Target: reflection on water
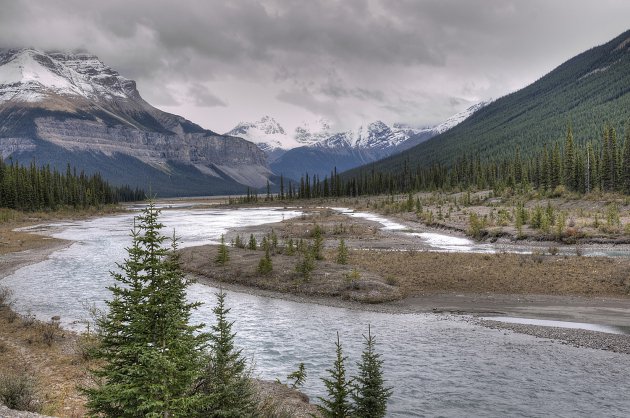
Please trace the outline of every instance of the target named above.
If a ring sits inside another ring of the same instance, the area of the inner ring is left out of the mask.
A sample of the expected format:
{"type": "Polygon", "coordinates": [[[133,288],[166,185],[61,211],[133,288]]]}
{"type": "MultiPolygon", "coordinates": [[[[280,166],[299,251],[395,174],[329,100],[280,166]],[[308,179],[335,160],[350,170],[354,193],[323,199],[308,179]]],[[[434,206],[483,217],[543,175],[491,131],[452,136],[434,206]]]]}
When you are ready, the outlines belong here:
{"type": "MultiPolygon", "coordinates": [[[[304,391],[313,398],[324,393],[324,387],[319,379],[333,362],[335,333],[339,330],[351,374],[356,371],[355,363],[360,357],[362,336],[370,323],[377,338],[378,348],[385,358],[385,374],[394,391],[389,410],[391,416],[529,416],[628,416],[630,412],[630,368],[618,366],[627,362],[628,356],[609,352],[573,348],[528,336],[478,327],[462,319],[426,314],[392,314],[358,311],[285,301],[233,292],[227,298],[239,343],[246,355],[255,361],[257,374],[267,379],[284,378],[302,362],[307,366],[308,378],[304,391]]],[[[80,320],[87,318],[84,302],[101,304],[109,296],[105,287],[112,283],[109,271],[124,258],[132,221],[131,215],[127,214],[68,224],[54,236],[78,241],[72,246],[54,253],[49,260],[19,270],[2,282],[15,290],[19,311],[30,310],[44,320],[59,314],[65,326],[81,328],[80,320]]],[[[216,241],[228,227],[271,222],[300,214],[272,209],[234,210],[171,210],[163,212],[162,221],[170,228],[175,228],[184,246],[216,241]]],[[[190,287],[189,298],[206,303],[195,313],[194,320],[207,323],[213,320],[214,289],[197,284],[190,287]]]]}

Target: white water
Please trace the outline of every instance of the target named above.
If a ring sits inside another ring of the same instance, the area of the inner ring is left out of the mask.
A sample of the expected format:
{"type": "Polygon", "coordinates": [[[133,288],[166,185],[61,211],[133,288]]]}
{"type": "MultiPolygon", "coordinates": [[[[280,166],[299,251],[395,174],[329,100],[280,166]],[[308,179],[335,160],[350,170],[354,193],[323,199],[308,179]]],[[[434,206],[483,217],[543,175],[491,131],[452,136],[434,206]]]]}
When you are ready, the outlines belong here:
{"type": "Polygon", "coordinates": [[[419,238],[424,246],[435,251],[458,252],[471,252],[492,253],[497,251],[492,245],[486,244],[479,244],[467,238],[431,232],[412,232],[409,227],[386,218],[369,212],[357,212],[348,208],[331,208],[345,215],[351,217],[364,219],[382,224],[382,231],[391,231],[419,238]]]}
{"type": "MultiPolygon", "coordinates": [[[[292,302],[233,292],[227,296],[239,343],[247,356],[254,358],[257,373],[267,379],[283,378],[304,361],[309,376],[304,391],[312,397],[324,394],[324,387],[319,379],[332,364],[336,331],[340,333],[351,374],[355,371],[354,362],[360,358],[361,335],[370,323],[385,361],[384,374],[395,390],[389,406],[389,416],[469,416],[502,417],[592,416],[623,417],[630,415],[630,368],[625,367],[629,356],[609,352],[575,348],[524,335],[474,326],[462,319],[434,315],[392,314],[358,311],[292,302]]],[[[88,317],[82,302],[98,303],[109,296],[105,287],[112,283],[109,271],[125,257],[124,247],[130,243],[131,215],[121,215],[67,224],[53,236],[76,240],[75,244],[54,253],[49,260],[23,268],[1,282],[15,291],[20,312],[30,310],[43,320],[59,314],[65,326],[80,327],[79,321],[88,317]]],[[[178,210],[164,211],[162,221],[170,228],[175,228],[185,246],[216,241],[227,227],[271,222],[300,213],[268,209],[232,210],[178,210]]],[[[194,321],[211,322],[215,289],[194,284],[189,291],[190,298],[206,303],[195,314],[194,321]]]]}

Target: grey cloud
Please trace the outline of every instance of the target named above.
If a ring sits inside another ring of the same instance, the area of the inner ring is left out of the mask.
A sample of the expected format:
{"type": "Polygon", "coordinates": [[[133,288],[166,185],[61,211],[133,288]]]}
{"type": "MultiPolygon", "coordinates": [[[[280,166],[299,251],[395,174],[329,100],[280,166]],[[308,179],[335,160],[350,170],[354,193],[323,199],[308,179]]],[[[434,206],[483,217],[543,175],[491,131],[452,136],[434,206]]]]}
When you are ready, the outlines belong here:
{"type": "MultiPolygon", "coordinates": [[[[298,106],[311,114],[336,117],[342,123],[347,119],[366,117],[378,119],[424,115],[428,118],[447,118],[450,111],[459,111],[471,101],[499,97],[538,78],[565,60],[628,29],[629,2],[614,0],[579,2],[572,0],[468,0],[233,0],[183,0],[176,2],[164,0],[113,0],[98,2],[79,0],[18,0],[3,2],[0,18],[0,47],[32,46],[44,49],[85,49],[95,53],[123,75],[137,80],[143,94],[169,106],[180,106],[185,116],[188,106],[211,106],[205,114],[221,111],[220,120],[235,119],[230,124],[242,119],[241,113],[253,111],[237,95],[243,91],[196,91],[191,100],[175,99],[160,91],[166,85],[182,86],[187,93],[196,84],[210,86],[239,82],[264,85],[269,102],[298,106]]],[[[287,111],[287,118],[296,118],[295,114],[287,111]]]]}
{"type": "Polygon", "coordinates": [[[205,86],[198,83],[194,83],[188,90],[188,95],[192,100],[194,104],[200,107],[212,107],[219,106],[226,107],[227,103],[222,100],[209,91],[205,86]]]}

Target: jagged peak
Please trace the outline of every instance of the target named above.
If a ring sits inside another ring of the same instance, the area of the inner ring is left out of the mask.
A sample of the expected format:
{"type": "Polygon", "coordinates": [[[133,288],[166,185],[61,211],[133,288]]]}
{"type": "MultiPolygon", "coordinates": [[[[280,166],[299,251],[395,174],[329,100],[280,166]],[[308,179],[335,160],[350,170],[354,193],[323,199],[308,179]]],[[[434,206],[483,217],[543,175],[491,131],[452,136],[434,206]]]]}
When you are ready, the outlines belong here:
{"type": "Polygon", "coordinates": [[[0,52],[0,102],[10,100],[33,102],[42,101],[51,94],[70,96],[80,96],[90,99],[139,98],[134,81],[125,78],[99,60],[95,55],[84,52],[46,52],[33,48],[23,48],[19,49],[5,49],[0,52]]]}

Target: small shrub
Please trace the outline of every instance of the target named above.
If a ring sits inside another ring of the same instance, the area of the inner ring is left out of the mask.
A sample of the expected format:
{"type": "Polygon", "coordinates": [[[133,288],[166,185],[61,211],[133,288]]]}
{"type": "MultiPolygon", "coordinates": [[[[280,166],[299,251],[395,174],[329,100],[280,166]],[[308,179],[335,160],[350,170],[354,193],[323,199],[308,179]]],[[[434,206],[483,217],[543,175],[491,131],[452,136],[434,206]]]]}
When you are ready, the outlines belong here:
{"type": "Polygon", "coordinates": [[[0,375],[0,403],[11,409],[23,411],[38,412],[41,410],[41,404],[37,397],[36,385],[34,379],[30,376],[25,374],[19,375],[7,374],[9,375],[0,375]]]}
{"type": "Polygon", "coordinates": [[[388,276],[385,281],[387,282],[385,283],[391,286],[398,286],[399,284],[399,283],[398,279],[392,276],[388,276]]]}
{"type": "Polygon", "coordinates": [[[94,358],[94,354],[95,350],[99,347],[100,343],[100,339],[93,333],[84,333],[79,336],[77,341],[76,352],[79,357],[84,361],[88,361],[94,358]]]}
{"type": "Polygon", "coordinates": [[[531,255],[531,259],[535,262],[540,264],[541,263],[544,261],[544,254],[543,252],[538,250],[534,250],[531,255]]]}
{"type": "Polygon", "coordinates": [[[43,342],[50,347],[56,339],[61,330],[60,325],[60,318],[57,316],[53,316],[49,322],[45,323],[41,323],[41,334],[43,342]]]}
{"type": "Polygon", "coordinates": [[[240,235],[237,235],[234,240],[234,247],[242,249],[246,248],[245,244],[240,235]]]}
{"type": "Polygon", "coordinates": [[[346,274],[346,277],[347,287],[353,289],[358,290],[358,283],[361,277],[360,273],[359,272],[355,267],[351,272],[346,274]]]}
{"type": "Polygon", "coordinates": [[[284,251],[285,255],[291,256],[295,254],[295,248],[294,243],[292,238],[288,238],[290,239],[286,242],[284,251]]]}
{"type": "Polygon", "coordinates": [[[548,249],[549,254],[553,256],[556,256],[559,252],[559,251],[558,247],[554,246],[550,246],[548,249]]]}
{"type": "Polygon", "coordinates": [[[5,308],[9,308],[12,306],[13,302],[13,294],[12,290],[4,286],[0,286],[0,309],[5,308]]]}
{"type": "Polygon", "coordinates": [[[31,327],[37,323],[37,320],[34,314],[29,310],[26,314],[22,316],[22,326],[26,328],[27,328],[31,327]]]}
{"type": "Polygon", "coordinates": [[[290,386],[291,388],[296,389],[304,385],[307,375],[304,363],[300,363],[297,370],[289,374],[287,377],[288,380],[293,381],[290,386]]]}

